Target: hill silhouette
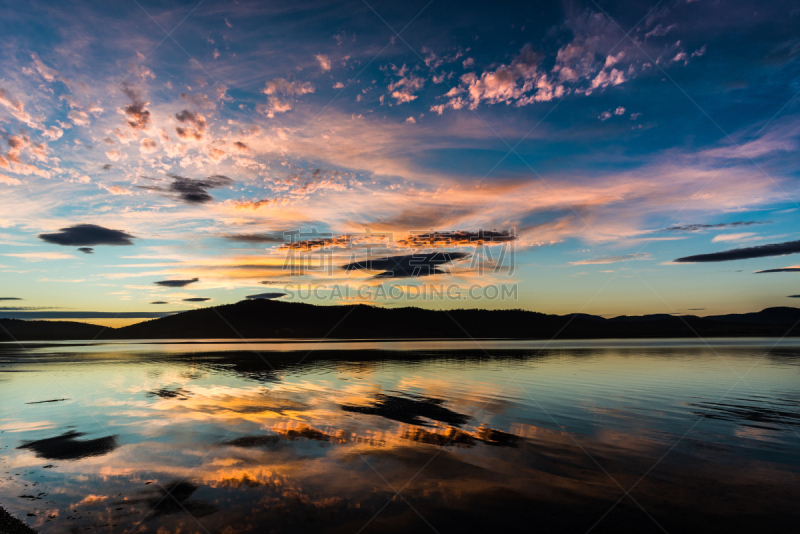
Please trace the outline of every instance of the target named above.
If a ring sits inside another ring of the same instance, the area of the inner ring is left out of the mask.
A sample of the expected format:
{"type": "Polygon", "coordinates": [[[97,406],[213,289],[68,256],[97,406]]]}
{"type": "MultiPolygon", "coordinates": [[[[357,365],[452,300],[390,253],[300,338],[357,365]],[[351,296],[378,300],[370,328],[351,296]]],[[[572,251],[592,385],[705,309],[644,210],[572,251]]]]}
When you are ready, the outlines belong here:
{"type": "Polygon", "coordinates": [[[471,338],[562,339],[688,337],[799,336],[800,309],[789,307],[768,308],[759,312],[704,317],[661,314],[607,318],[586,314],[550,315],[524,310],[492,310],[464,309],[443,311],[414,308],[381,308],[364,305],[342,306],[319,306],[270,300],[247,300],[233,304],[192,310],[115,329],[77,322],[0,319],[0,341],[21,340],[32,341],[61,340],[262,338],[397,339],[412,338],[471,338]]]}
{"type": "Polygon", "coordinates": [[[607,318],[584,314],[552,315],[522,310],[485,310],[467,309],[443,311],[414,308],[379,308],[362,304],[350,306],[325,306],[269,300],[246,300],[238,303],[192,310],[119,328],[107,328],[91,324],[63,321],[24,321],[16,319],[0,319],[0,341],[23,341],[141,339],[313,338],[350,339],[460,338],[565,339],[676,337],[715,337],[800,335],[800,309],[787,307],[768,308],[759,312],[701,317],[692,315],[676,316],[663,314],[607,318]]]}

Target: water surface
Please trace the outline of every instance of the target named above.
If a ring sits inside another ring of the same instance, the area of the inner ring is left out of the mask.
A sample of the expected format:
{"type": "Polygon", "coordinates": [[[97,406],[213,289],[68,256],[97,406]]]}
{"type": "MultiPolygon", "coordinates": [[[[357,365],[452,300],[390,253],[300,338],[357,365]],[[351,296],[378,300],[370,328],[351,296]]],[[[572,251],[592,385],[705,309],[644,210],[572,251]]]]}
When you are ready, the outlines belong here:
{"type": "Polygon", "coordinates": [[[695,340],[618,340],[558,342],[498,341],[298,342],[266,341],[65,343],[0,347],[0,502],[10,512],[44,533],[101,532],[205,533],[274,532],[465,532],[522,529],[549,532],[728,532],[750,530],[795,532],[800,518],[800,345],[790,340],[715,340],[711,346],[695,340]]]}

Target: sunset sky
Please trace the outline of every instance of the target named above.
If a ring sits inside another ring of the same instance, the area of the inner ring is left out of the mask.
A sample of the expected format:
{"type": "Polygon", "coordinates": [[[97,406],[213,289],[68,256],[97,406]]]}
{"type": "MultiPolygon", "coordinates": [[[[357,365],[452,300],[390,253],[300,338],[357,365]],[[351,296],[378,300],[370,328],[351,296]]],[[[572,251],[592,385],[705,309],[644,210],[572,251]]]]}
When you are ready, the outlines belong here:
{"type": "Polygon", "coordinates": [[[324,304],[368,303],[389,306],[520,308],[559,314],[578,312],[609,315],[654,313],[719,314],[798,304],[800,278],[798,207],[800,118],[800,6],[795,2],[683,0],[487,3],[353,1],[349,2],[133,2],[4,3],[0,63],[0,317],[78,318],[116,326],[179,310],[236,302],[255,295],[324,304]],[[482,287],[502,284],[517,288],[516,298],[378,299],[354,288],[445,286],[482,287]],[[335,284],[353,287],[349,296],[330,293],[335,284]],[[326,284],[308,299],[299,292],[326,284]]]}

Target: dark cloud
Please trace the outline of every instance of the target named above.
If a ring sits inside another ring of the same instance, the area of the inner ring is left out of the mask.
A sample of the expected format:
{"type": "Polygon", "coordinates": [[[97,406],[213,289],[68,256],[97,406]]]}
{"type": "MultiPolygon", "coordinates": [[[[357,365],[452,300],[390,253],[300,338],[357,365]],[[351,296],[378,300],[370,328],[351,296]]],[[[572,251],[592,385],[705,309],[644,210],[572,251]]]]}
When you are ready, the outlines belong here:
{"type": "Polygon", "coordinates": [[[800,253],[800,241],[792,241],[783,243],[763,245],[759,246],[735,249],[714,253],[703,254],[679,258],[673,261],[683,263],[706,262],[717,262],[785,255],[790,254],[800,253]]]}
{"type": "Polygon", "coordinates": [[[273,292],[268,293],[264,293],[246,296],[247,299],[273,299],[280,298],[286,296],[286,293],[273,292]]]}
{"type": "Polygon", "coordinates": [[[275,445],[280,442],[280,436],[276,435],[259,435],[255,436],[245,436],[229,441],[223,443],[223,445],[233,446],[243,448],[255,448],[275,445]]]}
{"type": "Polygon", "coordinates": [[[134,244],[131,240],[134,236],[119,230],[110,229],[100,226],[92,224],[80,224],[69,227],[61,228],[58,232],[47,234],[39,234],[39,238],[49,243],[65,246],[69,246],[88,247],[100,245],[112,245],[117,246],[134,244]]]}
{"type": "Polygon", "coordinates": [[[261,284],[268,285],[280,285],[288,283],[288,281],[287,281],[286,281],[265,280],[265,281],[258,282],[261,284]]]}
{"type": "Polygon", "coordinates": [[[69,398],[59,398],[57,399],[50,399],[46,400],[29,402],[25,403],[27,405],[31,405],[47,403],[60,402],[70,400],[69,398]]]}
{"type": "Polygon", "coordinates": [[[168,304],[168,302],[166,301],[154,301],[149,304],[159,305],[164,304],[168,304]]]}
{"type": "Polygon", "coordinates": [[[439,432],[431,432],[419,427],[409,427],[400,437],[404,439],[420,443],[435,445],[439,447],[449,446],[462,447],[473,447],[476,443],[475,438],[469,433],[454,427],[448,427],[445,431],[439,432]]]}
{"type": "Polygon", "coordinates": [[[408,238],[398,241],[398,245],[410,247],[432,247],[441,246],[445,247],[454,246],[488,244],[500,244],[518,239],[518,237],[509,231],[503,231],[485,230],[481,229],[477,231],[440,231],[416,234],[410,234],[408,238]]]}
{"type": "Polygon", "coordinates": [[[473,434],[454,427],[449,427],[445,430],[431,432],[419,427],[411,427],[406,430],[401,437],[415,442],[431,444],[441,447],[445,446],[472,447],[479,441],[492,446],[518,447],[521,440],[519,436],[487,427],[482,426],[473,434]]]}
{"type": "Polygon", "coordinates": [[[766,273],[789,272],[800,272],[800,267],[787,267],[785,268],[780,268],[757,271],[756,270],[756,274],[762,273],[766,273]]]}
{"type": "Polygon", "coordinates": [[[272,234],[265,234],[227,234],[220,236],[226,239],[233,241],[258,244],[259,243],[284,243],[284,237],[272,234]]]}
{"type": "Polygon", "coordinates": [[[37,457],[56,460],[76,460],[89,457],[106,455],[118,447],[116,436],[108,436],[91,440],[78,440],[84,433],[71,431],[56,437],[27,442],[16,449],[25,449],[33,451],[37,457]]]}
{"type": "Polygon", "coordinates": [[[730,223],[708,224],[692,224],[676,226],[673,226],[661,229],[662,232],[695,232],[703,230],[714,229],[735,228],[753,225],[768,224],[772,221],[737,221],[730,223]]]}
{"type": "Polygon", "coordinates": [[[203,302],[208,301],[213,299],[209,298],[197,297],[193,297],[191,298],[187,298],[183,299],[183,301],[190,302],[203,302]]]}
{"type": "Polygon", "coordinates": [[[289,428],[285,430],[277,429],[273,430],[281,434],[287,439],[291,441],[294,441],[300,438],[316,441],[328,441],[341,442],[342,438],[341,437],[329,435],[322,431],[306,425],[302,425],[296,428],[289,428]]]}
{"type": "Polygon", "coordinates": [[[319,249],[340,248],[346,248],[353,243],[353,237],[345,234],[331,237],[325,237],[286,242],[279,248],[284,249],[304,251],[310,251],[319,249]]]}
{"type": "Polygon", "coordinates": [[[0,297],[0,301],[13,300],[23,300],[22,298],[14,297],[0,297]]]}
{"type": "Polygon", "coordinates": [[[94,251],[95,250],[91,247],[79,247],[77,250],[86,254],[92,254],[94,251]]]}
{"type": "Polygon", "coordinates": [[[156,396],[162,398],[168,399],[187,400],[191,396],[191,392],[188,391],[182,388],[178,387],[179,388],[163,388],[156,390],[151,391],[147,393],[147,396],[156,396]]]}
{"type": "Polygon", "coordinates": [[[144,107],[150,103],[144,102],[136,88],[124,81],[122,87],[123,93],[131,99],[132,103],[124,107],[124,111],[126,115],[128,124],[132,129],[139,130],[143,130],[149,128],[151,115],[149,110],[144,107]]]}
{"type": "Polygon", "coordinates": [[[175,129],[179,137],[183,139],[193,139],[199,141],[204,138],[206,126],[206,119],[199,113],[195,113],[185,109],[175,115],[175,118],[185,126],[177,126],[175,129]]]}
{"type": "Polygon", "coordinates": [[[203,179],[194,179],[183,177],[178,175],[170,174],[169,177],[173,180],[167,187],[159,186],[136,186],[137,188],[147,190],[161,192],[190,204],[200,204],[210,202],[214,198],[206,191],[225,186],[235,182],[226,176],[218,175],[213,175],[203,179]]]}
{"type": "Polygon", "coordinates": [[[430,253],[406,255],[355,262],[342,266],[345,270],[350,271],[355,269],[363,271],[380,271],[375,278],[400,278],[426,276],[447,273],[437,267],[471,256],[463,252],[435,252],[430,253]]]}
{"type": "Polygon", "coordinates": [[[199,278],[192,278],[194,279],[172,280],[165,280],[154,282],[157,285],[165,287],[184,287],[188,285],[199,281],[199,278]]]}
{"type": "Polygon", "coordinates": [[[786,297],[788,298],[800,298],[800,295],[790,295],[788,296],[786,297]]]}
{"type": "Polygon", "coordinates": [[[360,406],[342,405],[341,407],[344,411],[381,416],[385,418],[413,425],[430,426],[425,420],[438,421],[455,427],[459,427],[469,421],[469,417],[451,410],[441,405],[445,402],[440,399],[417,396],[410,398],[378,394],[375,398],[375,403],[370,406],[360,406]]]}
{"type": "Polygon", "coordinates": [[[109,163],[102,166],[102,169],[105,170],[110,170],[113,166],[113,165],[109,163]]]}

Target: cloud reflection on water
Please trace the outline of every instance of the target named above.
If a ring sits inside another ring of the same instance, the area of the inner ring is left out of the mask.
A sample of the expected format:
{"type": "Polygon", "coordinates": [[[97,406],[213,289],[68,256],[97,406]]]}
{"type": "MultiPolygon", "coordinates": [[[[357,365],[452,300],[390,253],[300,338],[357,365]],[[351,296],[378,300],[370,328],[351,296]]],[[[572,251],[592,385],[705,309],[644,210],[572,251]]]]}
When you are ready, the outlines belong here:
{"type": "MultiPolygon", "coordinates": [[[[269,529],[298,532],[357,531],[394,496],[394,485],[438,531],[509,530],[529,526],[532,517],[543,530],[585,532],[621,495],[619,488],[587,455],[586,451],[624,487],[632,486],[695,419],[694,407],[677,402],[676,382],[703,400],[713,399],[715,370],[703,358],[644,351],[628,354],[612,350],[580,355],[558,352],[533,359],[521,357],[488,361],[477,358],[404,359],[359,357],[360,361],[317,360],[300,367],[277,362],[267,381],[257,372],[256,355],[211,356],[200,352],[128,360],[129,354],[94,356],[80,367],[94,378],[72,402],[27,405],[29,421],[57,420],[60,431],[34,426],[24,432],[0,434],[0,445],[8,445],[4,466],[21,474],[0,482],[0,490],[9,495],[30,494],[23,484],[37,481],[42,500],[8,499],[11,504],[36,514],[30,521],[46,534],[68,532],[73,528],[129,528],[142,520],[140,532],[193,532],[200,529],[188,510],[208,531],[235,533],[269,529]],[[502,390],[509,376],[496,370],[500,366],[515,374],[569,431],[551,424],[533,402],[518,391],[502,390]],[[42,465],[57,443],[64,460],[45,470],[42,465]],[[107,436],[91,439],[66,425],[107,436]]],[[[637,488],[636,498],[672,532],[687,526],[672,511],[679,509],[708,532],[755,524],[769,513],[785,517],[800,481],[795,468],[800,460],[774,431],[772,440],[741,434],[742,414],[734,410],[718,423],[730,426],[730,435],[692,434],[637,488]],[[784,449],[776,459],[756,448],[740,449],[737,439],[784,449]],[[735,518],[725,519],[731,498],[744,510],[735,518]]],[[[420,529],[419,516],[395,498],[369,527],[378,533],[420,529]]],[[[604,528],[647,530],[654,525],[630,503],[624,503],[604,528]]],[[[42,375],[16,372],[10,392],[24,392],[42,375]]],[[[781,377],[796,363],[785,357],[774,364],[781,377]]],[[[42,363],[67,374],[75,371],[56,363],[42,363]]],[[[786,398],[784,410],[797,414],[797,404],[786,398]]],[[[20,405],[33,399],[21,393],[14,397],[20,405]]],[[[733,365],[751,366],[751,360],[732,360],[733,365]]]]}

